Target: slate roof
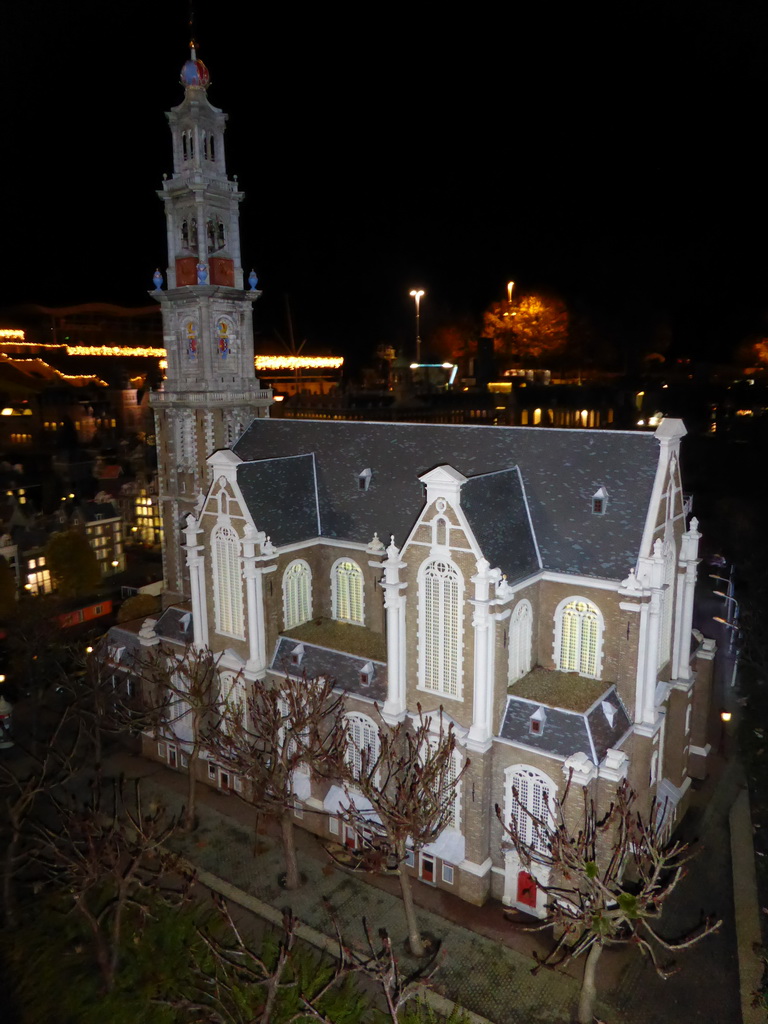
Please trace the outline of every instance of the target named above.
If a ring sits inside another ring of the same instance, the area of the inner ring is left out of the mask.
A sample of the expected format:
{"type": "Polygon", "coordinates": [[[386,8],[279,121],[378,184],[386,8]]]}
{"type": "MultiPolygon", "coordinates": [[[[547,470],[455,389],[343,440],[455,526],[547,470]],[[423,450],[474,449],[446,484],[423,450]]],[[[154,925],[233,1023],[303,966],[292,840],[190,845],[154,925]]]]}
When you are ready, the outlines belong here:
{"type": "Polygon", "coordinates": [[[237,480],[255,522],[271,539],[273,544],[280,546],[318,536],[319,532],[315,480],[315,458],[311,454],[246,463],[237,467],[237,480]]]}
{"type": "Polygon", "coordinates": [[[540,564],[519,468],[515,468],[469,478],[461,493],[461,504],[484,555],[492,567],[502,565],[510,582],[529,575],[539,569],[540,564]]]}
{"type": "Polygon", "coordinates": [[[193,638],[192,612],[176,606],[171,606],[161,613],[154,628],[157,635],[162,639],[185,645],[191,643],[193,638]]]}
{"type": "Polygon", "coordinates": [[[374,676],[369,684],[363,685],[360,680],[360,674],[370,659],[358,657],[281,636],[278,639],[270,666],[270,671],[284,676],[288,671],[290,674],[305,673],[308,678],[315,678],[320,676],[334,680],[338,687],[350,693],[355,694],[383,703],[387,696],[387,665],[381,662],[371,660],[374,670],[374,676]],[[291,655],[294,649],[303,646],[304,653],[298,666],[291,665],[291,655]]]}
{"type": "Polygon", "coordinates": [[[423,487],[418,476],[447,463],[472,480],[463,488],[473,527],[482,532],[489,562],[512,578],[531,569],[534,545],[524,514],[523,487],[544,569],[621,580],[637,560],[660,450],[654,435],[637,432],[309,420],[254,420],[232,449],[246,463],[258,463],[262,469],[238,468],[256,524],[275,539],[284,536],[296,541],[319,535],[310,511],[316,499],[321,536],[369,543],[375,531],[386,542],[392,533],[401,547],[423,506],[423,487]],[[601,485],[609,496],[605,515],[593,515],[591,497],[601,485]],[[312,494],[308,459],[264,464],[263,460],[283,460],[313,455],[316,494],[312,494]],[[368,490],[359,489],[358,476],[366,468],[373,470],[368,490]],[[513,484],[513,468],[519,467],[521,487],[513,484]],[[499,473],[496,481],[485,475],[499,473]]]}
{"type": "Polygon", "coordinates": [[[544,753],[566,758],[575,753],[583,752],[598,765],[604,758],[608,749],[617,745],[630,728],[629,718],[616,692],[615,686],[611,686],[592,706],[587,712],[581,713],[547,706],[535,701],[509,695],[500,733],[502,738],[523,744],[544,753]],[[531,716],[541,707],[545,709],[546,719],[541,733],[532,733],[530,727],[531,716]],[[603,708],[603,702],[616,710],[612,726],[603,708]]]}

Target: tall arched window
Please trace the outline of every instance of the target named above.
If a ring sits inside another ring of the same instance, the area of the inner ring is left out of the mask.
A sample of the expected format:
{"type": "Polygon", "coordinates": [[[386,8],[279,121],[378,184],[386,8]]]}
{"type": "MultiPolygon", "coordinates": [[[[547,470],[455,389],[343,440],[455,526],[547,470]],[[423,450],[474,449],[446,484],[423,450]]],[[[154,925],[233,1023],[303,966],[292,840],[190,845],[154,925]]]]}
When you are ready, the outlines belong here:
{"type": "Polygon", "coordinates": [[[513,682],[530,672],[532,665],[532,609],[530,603],[526,600],[522,600],[515,608],[510,619],[509,642],[509,682],[513,682]]]}
{"type": "Polygon", "coordinates": [[[516,766],[506,769],[505,802],[505,822],[512,822],[522,843],[540,853],[546,852],[549,848],[548,833],[552,823],[551,810],[551,801],[556,791],[550,779],[533,769],[521,766],[516,766]]]}
{"type": "Polygon", "coordinates": [[[212,537],[216,631],[239,638],[243,637],[242,578],[240,566],[240,547],[237,535],[231,527],[222,524],[214,530],[212,537]]]}
{"type": "Polygon", "coordinates": [[[556,620],[556,666],[563,671],[576,671],[585,676],[599,677],[602,643],[602,617],[598,609],[592,602],[577,598],[562,602],[558,609],[556,620]]]}
{"type": "Polygon", "coordinates": [[[420,575],[420,654],[421,684],[425,689],[453,697],[460,697],[462,626],[462,604],[463,582],[456,567],[444,560],[433,560],[424,566],[420,575]]]}
{"type": "Polygon", "coordinates": [[[360,625],[364,624],[363,574],[358,564],[350,560],[340,560],[334,564],[332,583],[333,615],[335,619],[360,625]]]}
{"type": "Polygon", "coordinates": [[[370,769],[379,757],[380,749],[380,740],[378,728],[373,720],[364,715],[357,713],[350,713],[345,716],[348,729],[347,748],[345,754],[345,762],[355,779],[359,779],[363,768],[363,760],[365,759],[366,770],[370,769]]]}
{"type": "Polygon", "coordinates": [[[295,560],[288,565],[283,576],[283,593],[284,629],[291,629],[309,620],[312,616],[311,591],[311,571],[308,563],[303,560],[295,560]]]}

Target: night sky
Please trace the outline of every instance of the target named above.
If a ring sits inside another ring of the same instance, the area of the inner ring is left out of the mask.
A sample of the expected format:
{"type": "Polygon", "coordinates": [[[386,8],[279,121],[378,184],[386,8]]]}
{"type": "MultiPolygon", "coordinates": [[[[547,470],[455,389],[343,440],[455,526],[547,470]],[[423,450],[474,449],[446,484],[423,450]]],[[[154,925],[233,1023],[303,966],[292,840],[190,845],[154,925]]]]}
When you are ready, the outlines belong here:
{"type": "MultiPolygon", "coordinates": [[[[768,8],[757,1],[574,6],[564,12],[547,3],[493,15],[486,5],[469,5],[456,16],[437,6],[423,14],[410,6],[248,6],[197,0],[197,52],[211,70],[210,101],[228,112],[227,163],[247,194],[242,209],[243,262],[258,271],[265,296],[256,307],[256,332],[286,334],[285,296],[289,294],[296,335],[312,347],[364,358],[379,342],[410,343],[413,327],[412,287],[424,287],[423,332],[460,317],[478,320],[486,303],[503,297],[510,277],[524,289],[553,291],[619,346],[644,346],[663,336],[677,353],[709,358],[727,355],[744,336],[767,330],[768,276],[764,108],[768,94],[768,8]]],[[[0,306],[30,301],[52,306],[98,300],[145,306],[155,266],[166,267],[163,212],[155,192],[172,161],[164,112],[183,99],[177,76],[187,53],[187,5],[181,0],[111,4],[84,0],[68,5],[29,0],[5,10],[4,272],[0,306]]]]}

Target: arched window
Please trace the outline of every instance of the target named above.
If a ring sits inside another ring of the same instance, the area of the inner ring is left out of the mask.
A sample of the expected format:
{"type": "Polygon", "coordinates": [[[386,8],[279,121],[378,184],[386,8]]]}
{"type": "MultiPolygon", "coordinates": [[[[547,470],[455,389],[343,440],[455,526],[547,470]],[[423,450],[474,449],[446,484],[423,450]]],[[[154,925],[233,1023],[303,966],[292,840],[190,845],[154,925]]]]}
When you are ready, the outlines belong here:
{"type": "Polygon", "coordinates": [[[369,770],[379,757],[380,751],[380,740],[378,728],[373,720],[364,715],[357,713],[350,713],[345,716],[348,729],[345,762],[355,779],[359,779],[363,768],[363,759],[365,759],[366,770],[369,770]]]}
{"type": "Polygon", "coordinates": [[[549,850],[548,832],[552,825],[551,802],[555,792],[554,784],[545,776],[534,769],[522,766],[512,766],[505,771],[505,823],[513,822],[516,831],[522,843],[539,853],[545,853],[549,850]]]}
{"type": "Polygon", "coordinates": [[[240,567],[239,541],[236,533],[230,526],[220,525],[214,531],[212,537],[216,631],[221,633],[239,638],[243,637],[242,578],[240,567]]]}
{"type": "Polygon", "coordinates": [[[435,560],[425,564],[420,574],[420,670],[421,684],[425,689],[453,697],[460,697],[462,626],[462,605],[463,581],[456,567],[444,560],[435,560]]]}
{"type": "Polygon", "coordinates": [[[338,620],[356,624],[363,625],[364,621],[363,575],[359,566],[356,562],[349,560],[340,560],[333,566],[332,591],[333,617],[338,620]]]}
{"type": "Polygon", "coordinates": [[[446,547],[448,542],[448,527],[447,520],[441,516],[434,520],[433,525],[433,544],[436,546],[446,547]]]}
{"type": "Polygon", "coordinates": [[[582,675],[598,678],[601,660],[602,640],[602,617],[598,608],[591,601],[576,598],[563,601],[558,609],[556,619],[556,664],[561,671],[576,671],[582,675]]]}
{"type": "Polygon", "coordinates": [[[532,665],[532,612],[531,605],[527,600],[523,600],[517,605],[512,614],[510,622],[509,639],[509,673],[508,682],[513,682],[530,672],[532,665]]]}
{"type": "Polygon", "coordinates": [[[283,595],[284,629],[291,629],[309,620],[312,616],[311,591],[311,571],[307,562],[303,560],[295,560],[288,565],[283,576],[283,595]]]}
{"type": "Polygon", "coordinates": [[[222,673],[220,685],[220,694],[222,703],[226,705],[227,713],[222,722],[222,728],[227,731],[227,720],[229,716],[246,724],[247,698],[246,683],[242,674],[222,673]]]}

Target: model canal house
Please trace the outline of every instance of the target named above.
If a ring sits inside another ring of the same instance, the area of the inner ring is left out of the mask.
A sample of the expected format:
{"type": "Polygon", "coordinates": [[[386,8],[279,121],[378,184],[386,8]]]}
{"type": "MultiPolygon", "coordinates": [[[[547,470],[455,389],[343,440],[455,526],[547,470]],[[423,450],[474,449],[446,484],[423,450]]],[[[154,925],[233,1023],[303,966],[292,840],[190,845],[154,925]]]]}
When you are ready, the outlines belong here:
{"type": "MultiPolygon", "coordinates": [[[[186,99],[171,115],[176,174],[165,190],[169,229],[169,291],[162,293],[169,356],[167,388],[157,401],[169,590],[187,590],[190,600],[152,621],[111,631],[113,660],[128,666],[128,647],[206,645],[219,655],[223,693],[278,686],[286,674],[331,677],[346,696],[351,760],[378,745],[381,727],[442,707],[457,732],[456,770],[472,761],[459,783],[452,823],[409,866],[420,878],[478,904],[490,896],[539,914],[543,896],[504,839],[493,805],[528,828],[518,800],[535,813],[563,791],[569,778],[606,803],[626,777],[648,809],[653,795],[670,829],[684,812],[692,779],[704,775],[713,645],[691,629],[699,536],[683,497],[678,460],[683,424],[664,420],[655,433],[273,420],[253,375],[248,296],[242,290],[235,216],[239,194],[223,175],[222,114],[207,105],[204,68],[194,59],[185,66],[186,99]],[[213,265],[207,246],[220,244],[219,222],[225,243],[217,251],[230,268],[218,284],[188,281],[185,259],[213,265]],[[221,351],[221,324],[227,325],[228,351],[221,351]],[[184,513],[177,547],[173,530],[184,513]]],[[[338,814],[346,798],[342,787],[306,776],[295,777],[296,815],[307,829],[354,844],[338,814]]],[[[187,737],[180,723],[163,737],[145,737],[145,752],[183,770],[187,737]]],[[[240,781],[209,759],[201,776],[221,788],[237,788],[240,781]]]]}

